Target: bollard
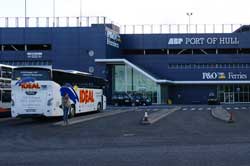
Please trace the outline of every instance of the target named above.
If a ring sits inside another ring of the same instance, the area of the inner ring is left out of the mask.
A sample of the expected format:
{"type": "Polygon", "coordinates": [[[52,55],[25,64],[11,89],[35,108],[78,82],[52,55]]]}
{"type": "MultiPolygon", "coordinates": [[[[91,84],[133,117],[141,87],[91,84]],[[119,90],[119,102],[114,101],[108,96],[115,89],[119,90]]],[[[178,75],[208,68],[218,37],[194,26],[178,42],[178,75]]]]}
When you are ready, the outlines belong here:
{"type": "Polygon", "coordinates": [[[230,117],[228,123],[233,123],[234,122],[233,118],[233,114],[234,113],[230,112],[230,117]]]}

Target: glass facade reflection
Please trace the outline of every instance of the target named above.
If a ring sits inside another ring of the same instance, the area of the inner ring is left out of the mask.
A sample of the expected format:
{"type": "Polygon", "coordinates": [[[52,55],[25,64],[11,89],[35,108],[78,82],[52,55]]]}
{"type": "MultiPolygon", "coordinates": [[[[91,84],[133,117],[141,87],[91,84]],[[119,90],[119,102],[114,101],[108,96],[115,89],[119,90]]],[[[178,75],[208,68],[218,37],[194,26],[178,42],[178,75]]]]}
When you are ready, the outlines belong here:
{"type": "Polygon", "coordinates": [[[158,85],[150,79],[145,76],[136,70],[129,66],[125,65],[114,65],[112,69],[112,73],[113,83],[114,83],[112,88],[113,92],[139,92],[148,97],[152,100],[153,103],[157,103],[157,87],[160,85],[158,85]]]}
{"type": "Polygon", "coordinates": [[[250,85],[248,84],[235,84],[233,85],[221,85],[217,86],[218,96],[220,102],[225,103],[250,103],[250,85]]]}

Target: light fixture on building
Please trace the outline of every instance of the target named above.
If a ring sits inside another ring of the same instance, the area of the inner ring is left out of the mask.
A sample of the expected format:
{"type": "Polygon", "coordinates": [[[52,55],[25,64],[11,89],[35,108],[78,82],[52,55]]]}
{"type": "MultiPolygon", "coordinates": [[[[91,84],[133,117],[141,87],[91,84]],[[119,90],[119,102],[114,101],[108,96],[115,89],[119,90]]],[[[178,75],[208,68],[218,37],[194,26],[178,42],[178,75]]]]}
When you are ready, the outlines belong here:
{"type": "Polygon", "coordinates": [[[93,50],[89,50],[88,53],[88,54],[90,57],[94,56],[94,51],[93,50]]]}

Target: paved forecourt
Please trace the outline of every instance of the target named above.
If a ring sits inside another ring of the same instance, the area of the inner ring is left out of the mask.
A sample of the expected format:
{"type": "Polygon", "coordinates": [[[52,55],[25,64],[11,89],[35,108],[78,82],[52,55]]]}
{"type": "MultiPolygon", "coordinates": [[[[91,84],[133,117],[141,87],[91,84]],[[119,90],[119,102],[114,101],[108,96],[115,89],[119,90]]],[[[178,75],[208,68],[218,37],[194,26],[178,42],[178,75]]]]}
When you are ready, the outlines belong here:
{"type": "MultiPolygon", "coordinates": [[[[98,113],[96,113],[88,115],[82,115],[69,119],[69,124],[67,125],[71,125],[79,123],[86,122],[88,121],[97,119],[106,117],[111,116],[122,113],[126,112],[131,111],[129,108],[127,109],[120,109],[112,110],[108,110],[98,113]]],[[[53,123],[53,125],[59,126],[63,126],[64,124],[64,122],[62,121],[57,122],[53,123]]]]}

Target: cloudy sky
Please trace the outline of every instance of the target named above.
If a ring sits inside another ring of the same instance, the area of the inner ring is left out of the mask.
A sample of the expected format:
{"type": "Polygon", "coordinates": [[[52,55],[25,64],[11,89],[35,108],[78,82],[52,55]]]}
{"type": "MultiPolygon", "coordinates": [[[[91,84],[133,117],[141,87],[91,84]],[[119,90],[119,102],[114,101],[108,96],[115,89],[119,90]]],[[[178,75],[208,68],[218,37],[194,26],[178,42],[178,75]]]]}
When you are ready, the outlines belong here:
{"type": "MultiPolygon", "coordinates": [[[[177,0],[55,0],[55,16],[80,16],[80,9],[82,9],[82,16],[106,16],[115,22],[121,25],[128,24],[188,24],[188,19],[187,12],[192,12],[191,21],[192,24],[208,24],[212,23],[219,24],[250,24],[250,16],[249,7],[250,2],[247,0],[177,0]],[[80,1],[82,1],[82,5],[80,8],[80,1]]],[[[27,6],[27,17],[46,16],[53,16],[53,0],[26,0],[27,6]]],[[[25,9],[25,0],[0,0],[0,17],[15,17],[17,16],[24,17],[25,9]]]]}

